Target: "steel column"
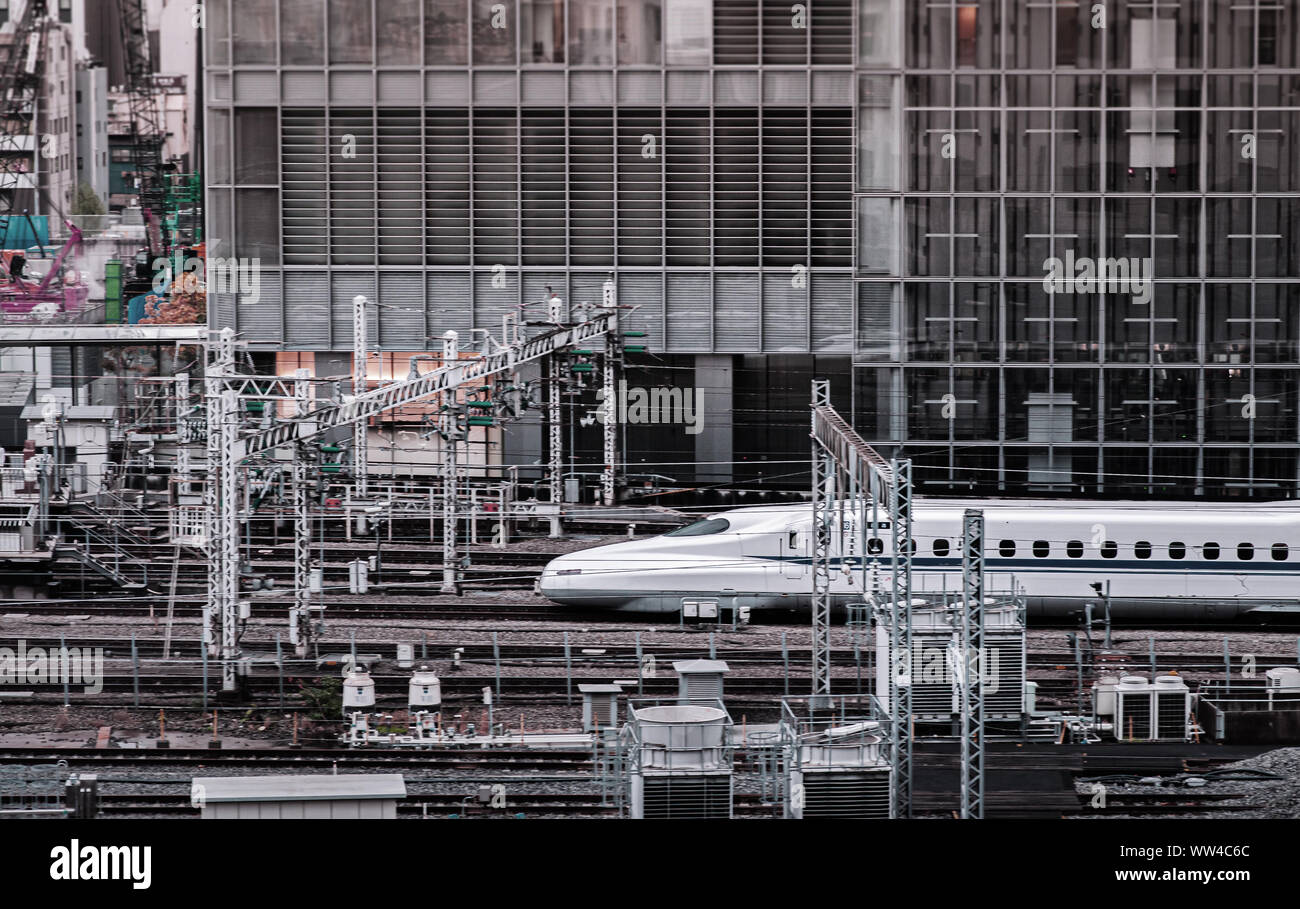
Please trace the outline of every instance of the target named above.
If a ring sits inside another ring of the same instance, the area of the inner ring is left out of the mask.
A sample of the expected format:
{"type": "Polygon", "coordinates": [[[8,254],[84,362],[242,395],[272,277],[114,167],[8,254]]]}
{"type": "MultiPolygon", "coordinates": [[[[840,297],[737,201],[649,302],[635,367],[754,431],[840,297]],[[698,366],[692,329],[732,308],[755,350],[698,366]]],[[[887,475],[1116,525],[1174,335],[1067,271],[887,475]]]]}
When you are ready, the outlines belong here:
{"type": "MultiPolygon", "coordinates": [[[[358,397],[367,391],[367,361],[368,353],[366,315],[367,299],[360,294],[353,298],[353,395],[358,397]]],[[[353,422],[353,459],[354,481],[357,497],[363,499],[368,495],[368,418],[363,417],[353,422]]]]}
{"type": "MultiPolygon", "coordinates": [[[[293,445],[291,491],[294,525],[294,605],[289,624],[289,641],[298,656],[306,656],[311,633],[310,618],[310,579],[312,532],[307,470],[301,445],[293,445]]],[[[310,387],[308,382],[309,370],[299,368],[295,373],[295,415],[300,419],[308,416],[310,387]]]]}
{"type": "Polygon", "coordinates": [[[961,818],[983,819],[984,814],[984,699],[982,673],[986,671],[986,658],[984,642],[984,516],[981,510],[969,509],[964,512],[962,544],[963,594],[962,622],[961,709],[962,736],[961,749],[961,818]]]}
{"type": "Polygon", "coordinates": [[[609,331],[605,339],[605,350],[603,376],[604,394],[603,449],[602,494],[604,505],[615,506],[619,424],[617,418],[618,411],[617,382],[618,361],[621,357],[622,341],[618,331],[618,316],[616,287],[612,278],[604,282],[602,290],[602,308],[612,315],[609,331]]]}
{"type": "Polygon", "coordinates": [[[830,590],[831,524],[835,493],[836,465],[833,455],[818,442],[816,430],[818,408],[829,407],[829,383],[825,380],[812,380],[811,479],[812,507],[811,535],[812,539],[812,623],[811,654],[813,695],[829,695],[831,688],[831,661],[830,628],[831,600],[830,590]]]}
{"type": "Polygon", "coordinates": [[[548,449],[549,465],[548,479],[551,501],[554,511],[550,518],[550,538],[558,538],[563,536],[561,512],[563,507],[563,431],[561,415],[561,364],[555,356],[546,358],[547,410],[547,422],[549,441],[548,449]]]}
{"type": "Polygon", "coordinates": [[[912,678],[914,667],[910,666],[912,646],[911,600],[912,550],[913,544],[911,522],[912,490],[911,460],[894,460],[890,464],[894,482],[890,488],[890,512],[893,538],[892,623],[891,636],[894,664],[890,677],[890,700],[895,777],[892,791],[895,817],[910,817],[913,769],[911,724],[912,678]]]}

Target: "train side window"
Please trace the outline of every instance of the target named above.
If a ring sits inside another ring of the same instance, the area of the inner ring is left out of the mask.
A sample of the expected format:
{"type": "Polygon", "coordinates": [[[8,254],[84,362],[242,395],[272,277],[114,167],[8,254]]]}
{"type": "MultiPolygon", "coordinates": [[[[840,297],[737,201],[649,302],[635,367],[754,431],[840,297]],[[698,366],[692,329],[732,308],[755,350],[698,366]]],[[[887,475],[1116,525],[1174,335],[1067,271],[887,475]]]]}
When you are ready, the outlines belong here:
{"type": "Polygon", "coordinates": [[[1066,553],[1069,558],[1082,558],[1084,551],[1084,546],[1081,541],[1074,540],[1066,542],[1066,553]]]}
{"type": "Polygon", "coordinates": [[[1271,549],[1271,556],[1274,561],[1286,561],[1289,555],[1289,548],[1287,543],[1273,543],[1271,549]]]}
{"type": "Polygon", "coordinates": [[[1184,543],[1180,541],[1173,541],[1168,544],[1168,554],[1170,559],[1180,560],[1184,558],[1186,554],[1186,547],[1184,543]]]}
{"type": "Polygon", "coordinates": [[[1118,555],[1118,546],[1115,541],[1105,540],[1100,547],[1100,553],[1103,558],[1112,559],[1118,555]]]}
{"type": "Polygon", "coordinates": [[[1137,541],[1134,545],[1134,554],[1137,559],[1149,559],[1152,553],[1152,544],[1148,541],[1137,541]]]}
{"type": "Polygon", "coordinates": [[[1237,547],[1237,556],[1239,560],[1245,561],[1252,560],[1254,556],[1254,549],[1253,544],[1247,542],[1245,543],[1239,543],[1237,547]]]}
{"type": "Polygon", "coordinates": [[[1016,552],[1016,543],[1012,540],[1001,540],[999,544],[999,556],[1006,558],[1011,558],[1015,556],[1016,552]]]}
{"type": "Polygon", "coordinates": [[[798,546],[798,531],[789,531],[788,536],[788,547],[795,550],[798,546]]]}
{"type": "Polygon", "coordinates": [[[1033,555],[1038,558],[1045,558],[1049,556],[1050,552],[1050,545],[1048,541],[1038,540],[1033,543],[1032,547],[1033,555]]]}
{"type": "Polygon", "coordinates": [[[867,553],[870,555],[878,555],[884,552],[884,545],[882,539],[873,537],[868,540],[867,545],[867,553]]]}
{"type": "Polygon", "coordinates": [[[950,549],[949,540],[939,538],[932,541],[932,547],[933,554],[938,557],[944,557],[948,556],[950,549]]]}
{"type": "Polygon", "coordinates": [[[1205,560],[1218,560],[1220,552],[1220,545],[1216,542],[1207,542],[1202,544],[1202,555],[1205,560]]]}

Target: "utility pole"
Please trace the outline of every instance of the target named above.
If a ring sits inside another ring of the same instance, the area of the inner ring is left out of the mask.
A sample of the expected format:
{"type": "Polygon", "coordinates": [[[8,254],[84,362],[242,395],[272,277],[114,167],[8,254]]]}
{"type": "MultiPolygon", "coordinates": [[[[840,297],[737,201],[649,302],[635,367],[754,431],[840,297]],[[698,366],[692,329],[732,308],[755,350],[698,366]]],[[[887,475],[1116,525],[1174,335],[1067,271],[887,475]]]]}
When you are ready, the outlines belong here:
{"type": "Polygon", "coordinates": [[[913,772],[911,723],[912,709],[912,684],[915,668],[910,665],[912,654],[912,608],[911,596],[913,541],[911,530],[912,488],[910,460],[893,460],[890,465],[894,481],[890,489],[890,515],[893,537],[892,622],[891,637],[894,653],[890,676],[890,707],[895,776],[892,791],[894,798],[894,817],[910,818],[913,772]]]}
{"type": "Polygon", "coordinates": [[[616,467],[618,452],[617,390],[616,386],[617,362],[621,357],[622,340],[618,330],[618,310],[616,286],[612,276],[602,284],[602,308],[613,316],[610,333],[606,336],[603,376],[604,394],[603,448],[604,466],[602,474],[602,491],[604,504],[609,507],[616,505],[616,467]]]}
{"type": "MultiPolygon", "coordinates": [[[[361,396],[367,389],[367,360],[368,354],[366,312],[368,301],[364,295],[356,295],[353,300],[353,320],[354,340],[353,363],[353,396],[361,396]]],[[[368,419],[359,419],[353,423],[353,460],[354,480],[357,498],[364,499],[368,493],[368,419]]]]}
{"type": "Polygon", "coordinates": [[[961,720],[962,730],[961,755],[961,818],[966,819],[982,819],[984,815],[984,696],[981,675],[986,666],[984,646],[984,515],[981,510],[967,509],[964,514],[962,542],[963,600],[961,612],[962,652],[961,720]]]}
{"type": "MultiPolygon", "coordinates": [[[[293,446],[291,492],[294,521],[294,607],[289,626],[289,640],[299,657],[306,657],[311,633],[310,612],[310,569],[312,534],[309,491],[304,446],[296,441],[293,446]]],[[[294,384],[296,416],[301,420],[308,416],[310,405],[309,371],[304,368],[296,370],[294,384]]]]}
{"type": "Polygon", "coordinates": [[[548,449],[550,498],[553,509],[550,519],[549,538],[559,538],[563,536],[561,512],[563,508],[563,431],[561,415],[561,365],[558,357],[552,356],[546,359],[547,393],[547,420],[549,443],[548,449]]]}
{"type": "Polygon", "coordinates": [[[831,613],[830,574],[831,510],[834,504],[836,467],[833,453],[818,442],[817,434],[818,408],[830,406],[829,381],[814,379],[812,385],[812,435],[811,468],[812,519],[811,529],[812,561],[812,695],[830,695],[831,671],[830,618],[831,613]]]}
{"type": "MultiPolygon", "coordinates": [[[[458,489],[458,474],[457,451],[460,439],[459,404],[457,400],[457,390],[453,388],[445,392],[441,416],[444,458],[443,463],[443,579],[439,592],[452,595],[458,593],[456,552],[458,489]]],[[[458,359],[458,334],[454,331],[447,331],[443,337],[443,358],[444,368],[454,365],[458,359]]]]}

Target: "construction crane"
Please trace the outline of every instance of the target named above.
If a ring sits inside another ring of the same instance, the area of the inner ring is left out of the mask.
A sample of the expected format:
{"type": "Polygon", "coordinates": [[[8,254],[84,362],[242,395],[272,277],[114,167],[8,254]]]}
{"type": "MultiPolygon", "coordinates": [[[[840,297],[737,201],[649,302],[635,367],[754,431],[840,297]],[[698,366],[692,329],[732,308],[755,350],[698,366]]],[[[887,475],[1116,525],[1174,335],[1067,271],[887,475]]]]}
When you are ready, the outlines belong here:
{"type": "Polygon", "coordinates": [[[26,0],[19,18],[13,21],[13,30],[8,41],[0,41],[0,250],[7,247],[11,226],[28,215],[36,197],[37,186],[29,163],[38,151],[36,138],[32,130],[44,69],[44,49],[50,20],[45,0],[26,0]]]}
{"type": "Polygon", "coordinates": [[[122,45],[128,118],[125,125],[130,141],[131,160],[138,185],[138,197],[146,229],[146,251],[150,264],[157,257],[165,257],[169,251],[168,236],[163,224],[163,214],[168,195],[167,168],[161,156],[165,133],[154,95],[153,78],[154,69],[144,14],[144,0],[116,0],[122,45]]]}

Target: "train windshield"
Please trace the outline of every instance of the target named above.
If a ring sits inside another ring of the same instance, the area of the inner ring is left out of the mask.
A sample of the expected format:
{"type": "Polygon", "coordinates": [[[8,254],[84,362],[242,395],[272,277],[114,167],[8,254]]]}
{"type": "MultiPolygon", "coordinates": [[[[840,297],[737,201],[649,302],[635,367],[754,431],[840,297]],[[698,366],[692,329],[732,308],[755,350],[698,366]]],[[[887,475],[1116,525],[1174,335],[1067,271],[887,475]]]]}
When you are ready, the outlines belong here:
{"type": "Polygon", "coordinates": [[[707,535],[720,533],[728,529],[730,525],[728,520],[720,518],[712,518],[696,522],[669,532],[664,536],[672,536],[676,537],[687,536],[707,535]]]}

